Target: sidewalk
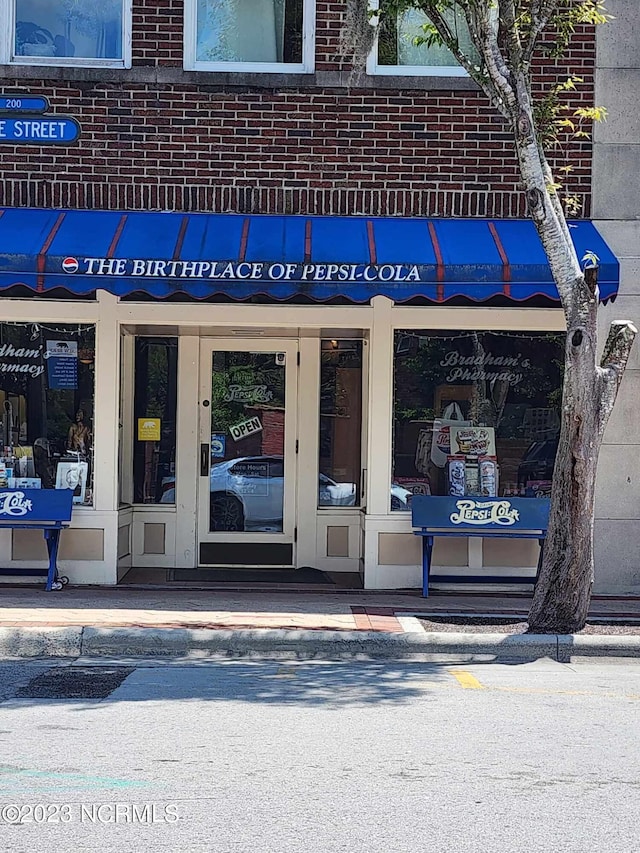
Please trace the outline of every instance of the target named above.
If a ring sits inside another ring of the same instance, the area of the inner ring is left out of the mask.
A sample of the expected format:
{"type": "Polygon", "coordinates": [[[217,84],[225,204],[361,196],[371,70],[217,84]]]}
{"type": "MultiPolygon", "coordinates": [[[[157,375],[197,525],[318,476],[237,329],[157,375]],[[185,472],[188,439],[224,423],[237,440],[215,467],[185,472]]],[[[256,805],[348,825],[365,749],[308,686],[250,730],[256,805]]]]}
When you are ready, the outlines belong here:
{"type": "Polygon", "coordinates": [[[493,633],[482,616],[513,616],[517,622],[525,622],[530,600],[528,595],[484,594],[433,594],[426,600],[416,591],[365,592],[359,591],[324,592],[248,590],[191,590],[99,588],[74,588],[52,593],[30,588],[0,587],[0,656],[32,657],[45,656],[112,655],[266,654],[297,656],[339,655],[410,656],[431,654],[526,655],[548,654],[559,659],[563,649],[586,654],[611,654],[640,657],[640,598],[594,598],[589,615],[596,619],[588,634],[539,637],[518,633],[493,633]],[[442,630],[425,630],[416,615],[443,621],[442,630]],[[616,629],[616,620],[637,621],[622,637],[616,629]],[[462,618],[472,624],[459,631],[454,624],[462,618]],[[474,632],[473,621],[482,623],[482,633],[474,632]]]}

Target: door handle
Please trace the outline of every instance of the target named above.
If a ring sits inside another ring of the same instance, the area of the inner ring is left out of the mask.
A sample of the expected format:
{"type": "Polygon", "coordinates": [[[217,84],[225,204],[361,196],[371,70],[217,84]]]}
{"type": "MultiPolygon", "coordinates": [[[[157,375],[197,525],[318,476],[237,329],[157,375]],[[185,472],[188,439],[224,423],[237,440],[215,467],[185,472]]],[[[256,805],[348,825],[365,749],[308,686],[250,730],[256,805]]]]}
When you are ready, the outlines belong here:
{"type": "Polygon", "coordinates": [[[209,460],[210,448],[209,444],[201,444],[200,449],[200,476],[206,477],[209,476],[209,460]]]}

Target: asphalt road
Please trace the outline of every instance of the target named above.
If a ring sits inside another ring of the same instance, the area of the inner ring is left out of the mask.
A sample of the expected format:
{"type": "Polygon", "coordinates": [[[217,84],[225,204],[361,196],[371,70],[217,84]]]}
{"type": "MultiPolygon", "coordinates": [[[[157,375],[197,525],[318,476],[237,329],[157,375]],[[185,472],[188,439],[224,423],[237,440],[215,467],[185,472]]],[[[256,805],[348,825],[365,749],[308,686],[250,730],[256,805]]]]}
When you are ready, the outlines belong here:
{"type": "Polygon", "coordinates": [[[633,853],[640,850],[640,662],[595,662],[567,665],[542,660],[534,664],[483,665],[371,662],[288,664],[250,661],[184,665],[176,663],[62,662],[0,664],[0,849],[10,851],[132,851],[303,853],[414,853],[482,853],[531,851],[535,853],[633,853]]]}

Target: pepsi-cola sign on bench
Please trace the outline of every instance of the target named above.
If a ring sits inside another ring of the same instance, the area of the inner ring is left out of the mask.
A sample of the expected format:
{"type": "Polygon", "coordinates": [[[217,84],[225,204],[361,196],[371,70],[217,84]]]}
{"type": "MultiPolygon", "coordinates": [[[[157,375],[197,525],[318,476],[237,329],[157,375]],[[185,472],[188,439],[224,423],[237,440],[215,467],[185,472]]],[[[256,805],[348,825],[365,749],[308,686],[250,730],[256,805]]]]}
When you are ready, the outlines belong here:
{"type": "Polygon", "coordinates": [[[479,583],[534,584],[537,577],[529,574],[493,576],[489,574],[445,574],[431,575],[431,566],[434,537],[467,537],[536,539],[540,542],[539,570],[542,554],[542,549],[547,530],[550,502],[547,498],[487,498],[415,495],[412,501],[412,526],[417,529],[414,534],[422,537],[423,595],[428,596],[429,582],[478,584],[479,583]]]}
{"type": "Polygon", "coordinates": [[[33,576],[47,574],[46,590],[61,589],[67,580],[58,576],[57,560],[61,531],[70,524],[73,504],[73,489],[1,489],[0,494],[0,529],[38,529],[43,531],[48,553],[48,568],[12,568],[8,566],[0,566],[0,574],[16,576],[23,575],[33,576]]]}

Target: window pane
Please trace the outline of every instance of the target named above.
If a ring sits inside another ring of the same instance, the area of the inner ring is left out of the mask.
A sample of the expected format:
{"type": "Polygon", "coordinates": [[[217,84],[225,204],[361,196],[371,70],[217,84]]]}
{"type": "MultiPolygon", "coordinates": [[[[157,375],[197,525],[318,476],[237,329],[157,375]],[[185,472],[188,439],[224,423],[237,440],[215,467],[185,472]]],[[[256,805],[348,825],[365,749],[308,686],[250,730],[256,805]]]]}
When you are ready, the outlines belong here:
{"type": "Polygon", "coordinates": [[[211,405],[210,531],[255,531],[278,533],[283,531],[285,483],[284,474],[285,428],[286,356],[278,352],[216,351],[212,354],[211,405]]]}
{"type": "Polygon", "coordinates": [[[175,503],[175,470],[178,342],[176,338],[153,338],[137,337],[135,344],[134,444],[134,503],[175,503]]]}
{"type": "Polygon", "coordinates": [[[0,488],[73,488],[75,504],[91,504],[93,489],[93,431],[95,326],[0,323],[0,407],[2,434],[0,449],[0,488]]]}
{"type": "Polygon", "coordinates": [[[196,60],[204,62],[243,62],[302,63],[303,0],[197,0],[197,33],[196,60]]]}
{"type": "MultiPolygon", "coordinates": [[[[449,49],[442,45],[428,46],[424,44],[418,46],[414,44],[416,38],[425,36],[424,26],[430,19],[420,10],[413,8],[399,14],[394,18],[382,17],[378,43],[378,64],[383,65],[416,66],[436,66],[449,67],[458,65],[457,61],[449,49]]],[[[459,10],[447,10],[444,15],[449,19],[452,30],[457,33],[459,43],[464,52],[473,56],[477,55],[471,43],[468,28],[463,15],[459,10]]]]}
{"type": "Polygon", "coordinates": [[[320,397],[319,480],[318,506],[354,506],[360,504],[361,480],[362,379],[362,342],[353,340],[323,340],[321,351],[320,397]]]}
{"type": "Polygon", "coordinates": [[[122,59],[122,28],[123,0],[15,0],[15,41],[14,50],[16,56],[122,59]]]}
{"type": "Polygon", "coordinates": [[[393,482],[400,498],[401,492],[439,495],[458,494],[493,496],[542,496],[549,495],[559,432],[564,350],[563,335],[538,333],[520,334],[485,332],[475,333],[396,331],[394,355],[394,407],[393,482]]]}

